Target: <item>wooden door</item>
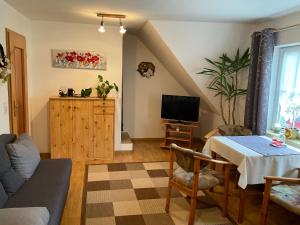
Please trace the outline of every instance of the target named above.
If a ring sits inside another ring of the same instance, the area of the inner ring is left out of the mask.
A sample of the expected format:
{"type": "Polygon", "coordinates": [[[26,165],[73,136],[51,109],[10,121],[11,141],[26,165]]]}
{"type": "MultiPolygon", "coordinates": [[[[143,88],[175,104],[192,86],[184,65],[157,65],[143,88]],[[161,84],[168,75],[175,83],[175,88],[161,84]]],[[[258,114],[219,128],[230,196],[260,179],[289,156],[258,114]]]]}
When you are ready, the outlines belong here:
{"type": "Polygon", "coordinates": [[[92,127],[90,123],[90,101],[88,100],[73,100],[73,130],[72,151],[72,158],[76,160],[86,160],[90,156],[89,152],[90,144],[89,145],[90,139],[90,135],[92,135],[93,130],[91,129],[92,127]]]}
{"type": "Polygon", "coordinates": [[[73,113],[72,100],[50,100],[50,127],[51,149],[51,158],[72,158],[72,154],[73,132],[73,113]]]}
{"type": "Polygon", "coordinates": [[[25,37],[13,31],[6,29],[7,52],[11,62],[11,78],[9,84],[9,94],[10,116],[10,122],[11,132],[18,135],[25,132],[29,132],[28,109],[28,102],[27,79],[27,68],[26,45],[26,41],[25,37]]]}

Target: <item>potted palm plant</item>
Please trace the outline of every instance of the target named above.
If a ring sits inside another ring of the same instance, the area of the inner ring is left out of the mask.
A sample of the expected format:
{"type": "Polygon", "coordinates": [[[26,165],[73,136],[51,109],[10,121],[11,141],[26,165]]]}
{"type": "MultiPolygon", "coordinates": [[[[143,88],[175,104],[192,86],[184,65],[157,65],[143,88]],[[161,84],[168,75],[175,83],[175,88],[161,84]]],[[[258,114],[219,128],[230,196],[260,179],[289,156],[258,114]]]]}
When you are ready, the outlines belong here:
{"type": "Polygon", "coordinates": [[[244,69],[248,67],[250,63],[249,47],[241,56],[239,48],[233,58],[229,57],[225,52],[217,60],[213,60],[206,58],[205,59],[211,66],[211,68],[205,68],[197,74],[207,75],[213,77],[207,88],[215,92],[215,97],[219,96],[220,100],[220,106],[222,119],[225,125],[236,125],[235,115],[237,102],[238,97],[246,94],[247,90],[239,87],[239,80],[240,72],[244,69]],[[225,118],[224,107],[225,104],[227,104],[228,115],[225,118]]]}

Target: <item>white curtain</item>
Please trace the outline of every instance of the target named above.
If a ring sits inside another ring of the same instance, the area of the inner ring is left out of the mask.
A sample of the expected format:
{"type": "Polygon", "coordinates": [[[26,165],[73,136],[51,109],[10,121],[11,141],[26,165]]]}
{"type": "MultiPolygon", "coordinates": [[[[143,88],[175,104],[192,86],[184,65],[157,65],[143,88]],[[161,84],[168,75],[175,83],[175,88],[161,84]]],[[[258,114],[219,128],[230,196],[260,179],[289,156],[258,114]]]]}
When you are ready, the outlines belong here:
{"type": "Polygon", "coordinates": [[[300,107],[300,47],[296,47],[289,47],[281,49],[280,58],[279,62],[281,66],[279,70],[279,77],[280,77],[278,85],[279,89],[279,107],[277,121],[283,125],[284,121],[290,126],[292,126],[293,120],[299,115],[300,107]],[[297,106],[299,108],[297,111],[297,106]]]}

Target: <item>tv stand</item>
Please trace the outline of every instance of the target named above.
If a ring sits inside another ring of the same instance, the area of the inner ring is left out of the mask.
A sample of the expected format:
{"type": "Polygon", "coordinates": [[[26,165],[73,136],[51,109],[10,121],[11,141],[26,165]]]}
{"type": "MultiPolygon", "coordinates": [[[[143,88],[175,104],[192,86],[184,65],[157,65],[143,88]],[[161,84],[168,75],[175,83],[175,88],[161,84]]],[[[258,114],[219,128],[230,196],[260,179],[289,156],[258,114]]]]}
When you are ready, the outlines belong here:
{"type": "Polygon", "coordinates": [[[198,127],[198,123],[193,123],[178,121],[173,121],[163,120],[163,122],[162,122],[165,126],[165,136],[164,141],[161,146],[161,148],[164,148],[169,149],[169,147],[171,143],[175,143],[181,146],[185,147],[192,148],[192,139],[193,129],[198,127]]]}

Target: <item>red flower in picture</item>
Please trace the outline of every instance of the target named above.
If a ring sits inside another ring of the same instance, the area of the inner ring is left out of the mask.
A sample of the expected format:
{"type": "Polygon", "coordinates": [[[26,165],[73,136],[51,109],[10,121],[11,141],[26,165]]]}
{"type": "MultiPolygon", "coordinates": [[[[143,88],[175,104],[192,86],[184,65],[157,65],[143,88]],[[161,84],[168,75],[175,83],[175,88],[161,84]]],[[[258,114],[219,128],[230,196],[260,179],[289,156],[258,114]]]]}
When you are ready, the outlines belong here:
{"type": "Polygon", "coordinates": [[[93,56],[92,59],[93,62],[95,62],[99,60],[99,57],[97,56],[93,56]]]}
{"type": "Polygon", "coordinates": [[[69,62],[74,62],[74,57],[70,55],[68,55],[64,58],[69,62]]]}
{"type": "Polygon", "coordinates": [[[73,56],[76,56],[78,54],[74,51],[73,50],[70,54],[73,56]]]}
{"type": "Polygon", "coordinates": [[[85,58],[79,55],[78,57],[77,55],[77,59],[79,62],[83,62],[85,59],[85,58]]]}

